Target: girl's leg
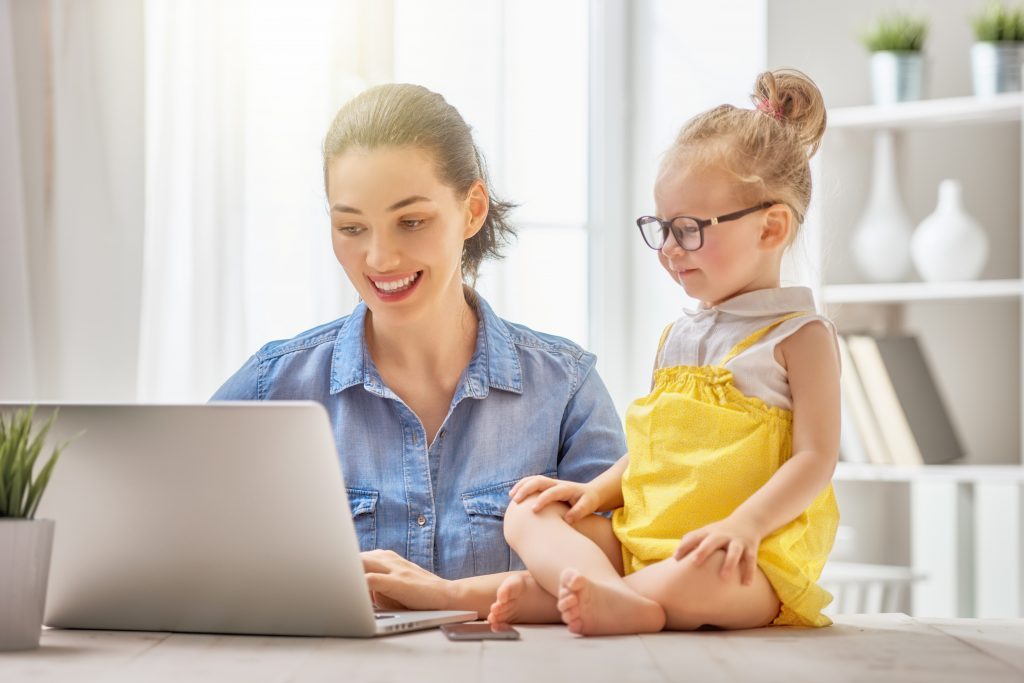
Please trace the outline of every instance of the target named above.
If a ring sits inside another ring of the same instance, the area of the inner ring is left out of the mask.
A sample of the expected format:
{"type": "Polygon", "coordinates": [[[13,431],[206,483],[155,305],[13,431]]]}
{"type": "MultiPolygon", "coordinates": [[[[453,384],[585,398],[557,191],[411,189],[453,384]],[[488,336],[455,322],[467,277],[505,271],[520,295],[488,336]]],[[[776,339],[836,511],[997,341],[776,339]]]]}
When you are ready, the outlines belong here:
{"type": "MultiPolygon", "coordinates": [[[[561,619],[556,597],[540,586],[528,571],[514,573],[503,581],[498,588],[495,601],[491,607],[488,619],[491,623],[559,623],[561,619]]],[[[608,519],[597,515],[593,515],[574,524],[571,528],[586,537],[599,547],[616,569],[621,572],[622,563],[621,548],[608,519]]],[[[513,514],[525,514],[520,505],[515,513],[506,512],[506,520],[513,514]]],[[[557,502],[563,515],[569,506],[557,502]]],[[[510,541],[511,546],[516,550],[516,544],[510,541]]]]}
{"type": "Polygon", "coordinates": [[[657,602],[665,609],[667,630],[693,630],[703,625],[709,625],[727,629],[739,629],[756,628],[769,625],[778,614],[781,604],[766,576],[758,569],[750,586],[742,585],[739,573],[736,569],[725,579],[719,575],[725,558],[725,550],[713,552],[699,568],[689,557],[679,561],[669,558],[625,577],[626,583],[639,594],[657,602]]]}
{"type": "MultiPolygon", "coordinates": [[[[533,496],[518,504],[511,502],[505,516],[505,537],[525,563],[538,587],[553,596],[560,592],[565,576],[586,576],[586,586],[570,592],[569,599],[585,602],[588,616],[583,620],[566,618],[566,611],[561,603],[565,599],[562,595],[557,607],[573,632],[632,633],[660,631],[665,621],[664,612],[658,603],[632,590],[622,579],[621,554],[608,552],[608,539],[613,539],[610,521],[599,517],[593,518],[603,531],[596,534],[601,542],[596,542],[565,522],[563,516],[568,508],[563,504],[550,504],[539,512],[532,512],[533,496]]],[[[532,589],[530,597],[536,597],[536,589],[532,589]]],[[[503,592],[499,589],[499,604],[503,592]]],[[[518,599],[522,599],[525,587],[518,599]]]]}

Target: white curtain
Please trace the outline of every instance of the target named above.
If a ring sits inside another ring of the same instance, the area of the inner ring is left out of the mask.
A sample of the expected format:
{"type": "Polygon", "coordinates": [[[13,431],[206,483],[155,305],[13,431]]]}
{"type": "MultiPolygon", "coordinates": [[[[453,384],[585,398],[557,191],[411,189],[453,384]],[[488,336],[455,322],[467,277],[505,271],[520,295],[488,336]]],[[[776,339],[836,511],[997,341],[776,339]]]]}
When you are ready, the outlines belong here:
{"type": "Polygon", "coordinates": [[[12,20],[10,0],[0,0],[0,400],[32,400],[35,394],[34,359],[32,344],[32,320],[30,302],[27,239],[27,227],[24,210],[20,142],[16,96],[12,20]]]}
{"type": "Polygon", "coordinates": [[[145,235],[138,396],[143,401],[203,401],[264,342],[289,336],[347,313],[357,300],[332,252],[322,177],[320,144],[334,113],[345,100],[371,84],[391,79],[391,2],[306,0],[298,3],[186,0],[149,0],[146,5],[146,144],[145,235]]]}

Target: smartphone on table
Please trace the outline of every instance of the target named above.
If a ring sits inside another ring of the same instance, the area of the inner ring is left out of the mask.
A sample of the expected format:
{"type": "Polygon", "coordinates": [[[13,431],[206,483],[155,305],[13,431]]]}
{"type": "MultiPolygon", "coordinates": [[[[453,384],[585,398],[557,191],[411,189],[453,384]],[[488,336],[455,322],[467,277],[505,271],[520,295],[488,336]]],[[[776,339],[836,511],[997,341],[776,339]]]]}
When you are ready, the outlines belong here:
{"type": "Polygon", "coordinates": [[[519,639],[519,632],[509,625],[495,625],[485,622],[483,623],[466,623],[446,624],[442,625],[441,629],[448,639],[455,641],[472,640],[512,640],[519,639]]]}

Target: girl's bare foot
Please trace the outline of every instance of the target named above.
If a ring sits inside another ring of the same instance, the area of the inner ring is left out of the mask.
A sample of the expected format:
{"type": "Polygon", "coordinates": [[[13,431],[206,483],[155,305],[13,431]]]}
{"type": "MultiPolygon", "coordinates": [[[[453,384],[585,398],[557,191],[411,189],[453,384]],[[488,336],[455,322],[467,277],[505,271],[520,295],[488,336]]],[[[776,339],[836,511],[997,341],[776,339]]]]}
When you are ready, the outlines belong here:
{"type": "Polygon", "coordinates": [[[555,599],[541,587],[530,575],[514,574],[504,580],[498,588],[495,601],[491,607],[486,621],[492,624],[506,623],[557,623],[559,619],[559,612],[555,604],[555,599]]]}
{"type": "Polygon", "coordinates": [[[605,583],[590,580],[574,569],[566,569],[561,573],[559,597],[557,605],[563,621],[573,633],[585,635],[601,635],[647,633],[660,631],[664,626],[666,617],[664,611],[659,604],[634,592],[624,585],[605,583]]]}

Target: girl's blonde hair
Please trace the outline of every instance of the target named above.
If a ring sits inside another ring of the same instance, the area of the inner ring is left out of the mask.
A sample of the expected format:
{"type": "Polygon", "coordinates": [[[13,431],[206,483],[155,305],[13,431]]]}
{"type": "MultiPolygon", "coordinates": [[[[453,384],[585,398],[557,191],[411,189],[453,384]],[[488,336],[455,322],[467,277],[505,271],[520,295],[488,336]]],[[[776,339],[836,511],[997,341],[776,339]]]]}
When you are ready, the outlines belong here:
{"type": "Polygon", "coordinates": [[[481,229],[463,244],[462,267],[463,279],[471,284],[475,283],[481,262],[486,258],[501,258],[503,248],[515,238],[515,231],[507,217],[515,204],[499,200],[490,190],[485,163],[473,139],[470,127],[455,108],[439,94],[419,85],[405,84],[386,84],[369,88],[349,101],[339,110],[326,135],[323,145],[324,186],[327,190],[330,163],[350,149],[358,148],[371,150],[383,147],[409,147],[429,151],[433,155],[439,177],[461,197],[466,196],[474,182],[480,180],[488,187],[489,209],[481,229]]]}
{"type": "Polygon", "coordinates": [[[737,179],[742,198],[752,204],[758,201],[772,201],[786,204],[792,210],[797,227],[803,223],[810,200],[812,186],[809,160],[818,150],[826,125],[826,111],[820,90],[808,76],[794,69],[762,72],[755,81],[752,97],[755,109],[743,109],[728,105],[719,106],[695,117],[685,124],[662,162],[661,173],[676,165],[723,168],[737,179]]]}

